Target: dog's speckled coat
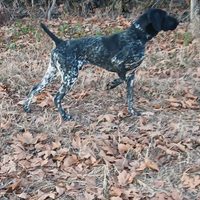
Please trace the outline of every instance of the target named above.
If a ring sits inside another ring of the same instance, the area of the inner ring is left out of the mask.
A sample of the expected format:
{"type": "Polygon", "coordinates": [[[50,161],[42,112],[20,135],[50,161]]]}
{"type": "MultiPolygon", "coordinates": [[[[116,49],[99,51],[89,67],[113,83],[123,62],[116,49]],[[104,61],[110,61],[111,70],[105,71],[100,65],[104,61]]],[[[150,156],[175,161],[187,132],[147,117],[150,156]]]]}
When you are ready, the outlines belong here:
{"type": "Polygon", "coordinates": [[[164,31],[173,30],[177,27],[179,23],[177,19],[168,15],[165,11],[158,9],[149,9],[134,22],[126,31],[107,36],[96,36],[86,37],[74,40],[70,40],[64,41],[58,38],[46,28],[44,24],[40,24],[44,31],[56,42],[56,48],[52,51],[49,66],[45,75],[41,81],[35,86],[33,88],[23,106],[26,112],[30,112],[29,104],[34,96],[43,88],[48,84],[56,79],[61,74],[62,81],[61,86],[57,94],[55,95],[54,100],[55,104],[64,120],[70,120],[73,118],[65,112],[61,105],[62,100],[65,94],[69,91],[76,81],[78,77],[78,69],[79,71],[84,64],[91,64],[99,66],[111,72],[115,72],[119,75],[119,79],[117,79],[107,85],[107,89],[111,89],[126,81],[127,85],[127,101],[129,113],[139,115],[139,113],[133,110],[133,87],[135,70],[142,62],[145,56],[145,48],[146,44],[152,37],[156,36],[158,32],[162,30],[164,31]],[[128,75],[126,73],[130,71],[128,75]]]}

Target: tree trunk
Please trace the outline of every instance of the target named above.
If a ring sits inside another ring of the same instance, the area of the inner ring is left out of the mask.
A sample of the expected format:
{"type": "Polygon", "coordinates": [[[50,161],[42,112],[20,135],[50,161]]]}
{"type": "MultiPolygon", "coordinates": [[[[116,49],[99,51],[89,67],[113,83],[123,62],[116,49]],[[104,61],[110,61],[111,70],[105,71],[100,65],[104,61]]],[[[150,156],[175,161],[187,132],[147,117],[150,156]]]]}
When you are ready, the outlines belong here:
{"type": "Polygon", "coordinates": [[[49,21],[51,17],[51,13],[55,5],[56,1],[57,0],[53,0],[51,7],[48,12],[48,19],[49,21]]]}
{"type": "Polygon", "coordinates": [[[0,0],[0,25],[3,25],[10,20],[10,14],[9,10],[5,7],[2,0],[0,0]]]}
{"type": "Polygon", "coordinates": [[[197,4],[197,0],[191,0],[190,11],[191,9],[190,14],[190,21],[192,22],[194,18],[194,16],[195,8],[197,4]]]}

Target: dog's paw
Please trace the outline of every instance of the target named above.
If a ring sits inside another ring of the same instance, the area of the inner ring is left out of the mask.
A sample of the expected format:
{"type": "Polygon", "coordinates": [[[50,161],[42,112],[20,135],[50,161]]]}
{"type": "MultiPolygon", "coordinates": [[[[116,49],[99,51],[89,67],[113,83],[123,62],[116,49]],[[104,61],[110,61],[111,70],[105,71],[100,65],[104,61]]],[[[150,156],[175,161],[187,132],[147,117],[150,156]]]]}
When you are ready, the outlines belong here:
{"type": "Polygon", "coordinates": [[[106,90],[108,90],[112,89],[116,87],[124,82],[124,80],[120,79],[116,79],[106,85],[106,90]]]}
{"type": "Polygon", "coordinates": [[[69,121],[74,119],[73,118],[72,116],[65,113],[61,115],[63,120],[65,121],[69,121]]]}
{"type": "Polygon", "coordinates": [[[133,114],[137,116],[141,116],[141,113],[137,111],[136,112],[135,110],[133,114]]]}
{"type": "Polygon", "coordinates": [[[31,111],[29,107],[29,105],[28,107],[25,103],[23,106],[25,112],[30,113],[31,111]]]}
{"type": "Polygon", "coordinates": [[[108,83],[106,86],[106,90],[109,90],[114,88],[116,86],[111,84],[113,83],[108,83]]]}
{"type": "Polygon", "coordinates": [[[130,111],[129,109],[129,114],[132,115],[140,116],[141,114],[139,112],[132,109],[130,111]]]}

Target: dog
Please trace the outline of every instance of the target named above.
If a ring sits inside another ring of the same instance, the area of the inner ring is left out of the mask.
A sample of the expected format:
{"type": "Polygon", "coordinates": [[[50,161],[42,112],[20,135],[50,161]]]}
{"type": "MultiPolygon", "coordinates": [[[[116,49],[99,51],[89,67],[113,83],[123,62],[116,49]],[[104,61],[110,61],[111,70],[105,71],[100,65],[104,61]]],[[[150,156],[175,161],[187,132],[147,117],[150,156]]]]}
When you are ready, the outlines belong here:
{"type": "Polygon", "coordinates": [[[133,109],[133,88],[135,72],[136,68],[141,64],[145,57],[145,47],[148,41],[157,35],[161,31],[175,30],[179,23],[179,20],[169,15],[161,9],[152,8],[149,9],[143,14],[125,31],[107,36],[92,36],[80,38],[81,39],[63,41],[55,36],[45,25],[41,23],[41,26],[46,33],[50,36],[57,46],[52,52],[48,68],[46,73],[40,82],[35,86],[31,90],[26,101],[24,102],[23,107],[26,112],[30,112],[29,106],[32,99],[43,88],[54,80],[60,75],[62,82],[58,92],[54,97],[54,102],[64,120],[71,120],[73,117],[65,112],[61,105],[64,95],[72,88],[78,77],[78,72],[82,67],[83,65],[90,64],[102,67],[107,70],[118,74],[119,78],[106,85],[108,90],[116,87],[125,81],[127,85],[127,98],[126,102],[128,105],[128,110],[131,115],[133,114],[138,116],[141,114],[133,109]]]}

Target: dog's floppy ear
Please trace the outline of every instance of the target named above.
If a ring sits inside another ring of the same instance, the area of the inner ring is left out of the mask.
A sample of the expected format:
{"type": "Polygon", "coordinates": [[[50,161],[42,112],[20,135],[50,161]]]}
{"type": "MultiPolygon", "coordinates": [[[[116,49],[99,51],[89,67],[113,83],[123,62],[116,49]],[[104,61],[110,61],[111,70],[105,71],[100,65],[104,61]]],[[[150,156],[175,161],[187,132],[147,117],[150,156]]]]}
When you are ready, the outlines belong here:
{"type": "Polygon", "coordinates": [[[162,29],[162,23],[164,16],[165,18],[166,12],[162,11],[163,10],[151,9],[148,14],[149,21],[152,23],[154,29],[158,32],[160,32],[162,29]]]}

